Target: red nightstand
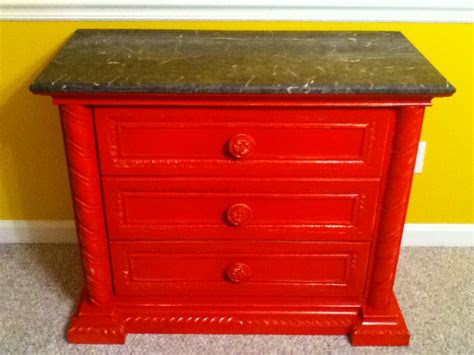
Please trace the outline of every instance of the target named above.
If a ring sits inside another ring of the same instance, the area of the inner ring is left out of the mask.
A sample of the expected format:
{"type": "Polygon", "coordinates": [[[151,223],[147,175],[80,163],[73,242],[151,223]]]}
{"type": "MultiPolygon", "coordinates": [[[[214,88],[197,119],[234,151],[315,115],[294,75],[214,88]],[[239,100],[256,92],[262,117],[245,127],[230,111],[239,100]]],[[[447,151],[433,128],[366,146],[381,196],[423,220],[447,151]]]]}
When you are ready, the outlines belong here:
{"type": "Polygon", "coordinates": [[[133,31],[79,31],[32,86],[33,91],[52,95],[60,109],[86,285],[80,307],[71,324],[67,339],[77,343],[123,343],[127,333],[246,333],[275,334],[350,334],[354,345],[407,345],[410,335],[392,291],[424,109],[434,96],[446,96],[455,91],[399,33],[295,33],[271,34],[205,32],[193,39],[189,32],[133,31]],[[203,56],[211,56],[217,69],[199,68],[203,56]],[[237,72],[225,76],[218,69],[225,65],[237,72]],[[278,59],[277,53],[292,52],[291,59],[278,59]],[[181,56],[169,57],[178,42],[181,56]],[[328,49],[335,48],[342,56],[332,58],[328,49]],[[288,71],[274,75],[280,65],[288,71]],[[347,66],[357,73],[347,77],[347,66]],[[357,36],[359,43],[346,40],[357,36]]]}

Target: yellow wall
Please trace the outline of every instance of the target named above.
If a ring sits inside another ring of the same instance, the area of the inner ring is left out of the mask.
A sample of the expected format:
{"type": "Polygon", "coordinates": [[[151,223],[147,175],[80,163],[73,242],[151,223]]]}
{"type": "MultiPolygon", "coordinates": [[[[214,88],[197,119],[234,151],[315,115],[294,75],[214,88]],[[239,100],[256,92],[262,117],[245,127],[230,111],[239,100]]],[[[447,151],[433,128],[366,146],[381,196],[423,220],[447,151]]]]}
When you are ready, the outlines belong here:
{"type": "Polygon", "coordinates": [[[0,219],[71,219],[72,215],[58,115],[49,98],[31,95],[28,90],[28,85],[58,50],[76,28],[169,28],[247,30],[398,30],[403,32],[415,45],[451,82],[458,89],[454,97],[434,100],[434,107],[427,110],[422,139],[428,142],[424,172],[415,179],[407,222],[418,223],[473,223],[473,48],[474,24],[409,24],[347,23],[231,22],[14,22],[0,22],[0,219]]]}

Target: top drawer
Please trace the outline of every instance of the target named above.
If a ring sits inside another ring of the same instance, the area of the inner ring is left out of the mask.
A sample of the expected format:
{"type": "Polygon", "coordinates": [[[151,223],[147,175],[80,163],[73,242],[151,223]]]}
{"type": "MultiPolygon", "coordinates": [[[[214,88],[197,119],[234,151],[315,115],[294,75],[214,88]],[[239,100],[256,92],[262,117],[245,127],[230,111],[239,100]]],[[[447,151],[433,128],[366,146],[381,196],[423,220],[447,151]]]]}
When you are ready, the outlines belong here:
{"type": "Polygon", "coordinates": [[[246,108],[150,107],[101,107],[95,109],[96,125],[102,174],[130,175],[148,174],[157,175],[232,176],[377,176],[381,174],[388,137],[395,117],[395,111],[391,109],[246,108]]]}

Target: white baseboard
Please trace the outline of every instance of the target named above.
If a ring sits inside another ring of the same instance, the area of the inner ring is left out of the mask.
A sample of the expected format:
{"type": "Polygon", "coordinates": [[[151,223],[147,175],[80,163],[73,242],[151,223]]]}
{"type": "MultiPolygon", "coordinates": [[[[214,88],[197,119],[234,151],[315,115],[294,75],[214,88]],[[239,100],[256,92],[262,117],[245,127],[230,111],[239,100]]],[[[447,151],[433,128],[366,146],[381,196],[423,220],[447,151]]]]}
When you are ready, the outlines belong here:
{"type": "MultiPolygon", "coordinates": [[[[14,220],[0,220],[0,243],[76,243],[76,237],[74,221],[54,221],[50,220],[40,221],[14,220]]],[[[474,224],[406,224],[402,246],[451,247],[474,247],[474,224]]]]}
{"type": "Polygon", "coordinates": [[[61,221],[51,220],[0,220],[0,244],[3,243],[74,243],[77,241],[74,221],[70,220],[61,221]]]}
{"type": "Polygon", "coordinates": [[[474,224],[405,224],[402,246],[422,246],[433,247],[437,246],[456,247],[474,247],[474,224]]]}

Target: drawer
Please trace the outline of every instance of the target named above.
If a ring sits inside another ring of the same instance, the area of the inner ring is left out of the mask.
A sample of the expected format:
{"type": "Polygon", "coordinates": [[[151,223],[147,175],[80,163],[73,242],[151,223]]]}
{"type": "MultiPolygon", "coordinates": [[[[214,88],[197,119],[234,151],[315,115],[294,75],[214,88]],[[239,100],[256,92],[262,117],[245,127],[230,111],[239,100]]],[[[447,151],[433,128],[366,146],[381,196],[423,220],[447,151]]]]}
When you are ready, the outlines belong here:
{"type": "Polygon", "coordinates": [[[151,178],[103,177],[104,201],[110,239],[222,239],[226,240],[281,239],[305,239],[371,240],[380,184],[378,179],[369,179],[323,180],[314,178],[298,179],[214,178],[151,178]]]}
{"type": "Polygon", "coordinates": [[[119,108],[105,107],[95,109],[96,125],[102,174],[154,175],[247,176],[380,176],[382,168],[389,134],[396,112],[391,109],[367,109],[239,108],[154,108],[119,108]]]}
{"type": "Polygon", "coordinates": [[[363,296],[369,252],[369,243],[267,242],[110,242],[115,288],[117,295],[190,296],[244,296],[323,297],[327,296],[350,297],[359,297],[363,296]]]}

